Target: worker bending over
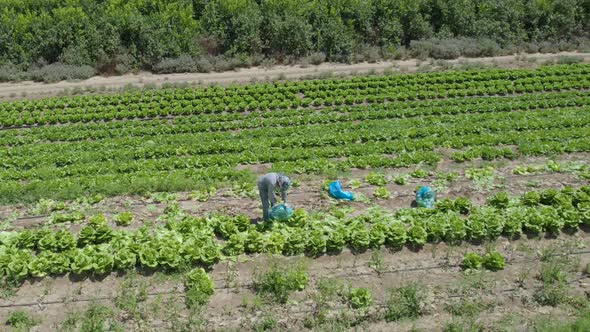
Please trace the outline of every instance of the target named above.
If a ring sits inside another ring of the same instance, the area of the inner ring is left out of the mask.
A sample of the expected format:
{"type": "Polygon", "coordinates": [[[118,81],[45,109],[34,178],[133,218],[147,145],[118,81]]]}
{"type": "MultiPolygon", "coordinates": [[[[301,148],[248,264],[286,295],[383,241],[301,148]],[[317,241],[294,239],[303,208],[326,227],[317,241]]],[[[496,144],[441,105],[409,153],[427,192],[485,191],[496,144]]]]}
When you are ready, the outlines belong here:
{"type": "Polygon", "coordinates": [[[269,221],[269,207],[273,207],[276,203],[277,199],[275,195],[275,190],[280,189],[280,193],[283,203],[286,203],[287,199],[287,195],[286,193],[291,184],[291,180],[286,176],[282,174],[278,173],[268,173],[258,178],[257,182],[260,198],[262,202],[263,216],[264,221],[269,221]]]}

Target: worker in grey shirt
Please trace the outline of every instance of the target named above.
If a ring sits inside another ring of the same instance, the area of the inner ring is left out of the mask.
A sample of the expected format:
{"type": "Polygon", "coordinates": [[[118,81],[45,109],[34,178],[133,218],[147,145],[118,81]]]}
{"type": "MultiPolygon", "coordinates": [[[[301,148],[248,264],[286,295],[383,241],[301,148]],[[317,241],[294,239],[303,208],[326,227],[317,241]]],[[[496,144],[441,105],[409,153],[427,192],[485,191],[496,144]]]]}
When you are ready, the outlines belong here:
{"type": "Polygon", "coordinates": [[[286,176],[282,174],[278,173],[268,173],[258,178],[257,183],[259,191],[260,198],[262,202],[263,216],[264,221],[267,221],[269,218],[269,206],[272,207],[276,204],[277,200],[275,193],[275,189],[280,189],[281,198],[284,204],[287,200],[287,196],[286,192],[291,184],[291,180],[286,176]]]}

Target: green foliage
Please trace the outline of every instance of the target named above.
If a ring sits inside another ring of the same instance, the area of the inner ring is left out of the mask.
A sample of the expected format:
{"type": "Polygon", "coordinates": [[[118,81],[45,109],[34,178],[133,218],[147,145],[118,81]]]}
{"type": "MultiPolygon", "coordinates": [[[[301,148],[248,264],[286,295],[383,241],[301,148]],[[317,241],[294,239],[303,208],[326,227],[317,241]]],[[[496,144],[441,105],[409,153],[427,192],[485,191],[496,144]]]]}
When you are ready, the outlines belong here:
{"type": "Polygon", "coordinates": [[[251,229],[247,234],[245,241],[244,248],[246,253],[258,253],[262,252],[265,245],[264,239],[262,235],[257,231],[255,229],[251,229]]]}
{"type": "Polygon", "coordinates": [[[414,224],[407,229],[407,242],[411,244],[419,247],[425,245],[427,240],[428,236],[428,235],[424,227],[418,224],[414,224]]]}
{"type": "Polygon", "coordinates": [[[18,310],[16,311],[12,311],[9,315],[6,324],[12,327],[17,330],[27,330],[32,327],[38,324],[38,320],[31,317],[29,315],[26,311],[18,310]]]}
{"type": "Polygon", "coordinates": [[[428,172],[422,169],[416,169],[410,173],[409,175],[413,178],[427,178],[429,174],[428,173],[428,172]]]}
{"type": "Polygon", "coordinates": [[[307,286],[308,280],[308,276],[306,270],[303,265],[299,264],[294,267],[287,267],[274,264],[266,271],[255,274],[254,283],[256,292],[264,296],[268,299],[280,303],[286,303],[291,293],[295,291],[302,291],[307,286]]]}
{"type": "Polygon", "coordinates": [[[406,228],[403,223],[399,222],[391,222],[386,233],[385,244],[392,248],[401,248],[406,242],[408,238],[407,231],[406,233],[406,228]]]}
{"type": "Polygon", "coordinates": [[[292,228],[287,228],[283,231],[286,236],[285,243],[283,247],[283,254],[288,255],[295,255],[304,254],[306,247],[306,235],[304,231],[300,229],[295,228],[291,229],[292,228]]]}
{"type": "Polygon", "coordinates": [[[203,268],[196,268],[187,273],[186,272],[184,285],[185,289],[185,299],[187,307],[191,308],[195,308],[204,304],[207,303],[208,299],[214,294],[214,284],[203,268]]]}
{"type": "Polygon", "coordinates": [[[216,194],[217,190],[215,187],[211,186],[206,189],[207,190],[202,190],[192,191],[189,195],[190,199],[196,200],[200,202],[205,202],[207,201],[216,194]]]}
{"type": "Polygon", "coordinates": [[[582,312],[577,318],[570,320],[562,321],[561,319],[550,316],[548,317],[542,317],[538,319],[533,322],[533,326],[534,331],[541,332],[571,332],[590,331],[590,315],[586,312],[587,313],[582,312]]]}
{"type": "Polygon", "coordinates": [[[444,240],[450,244],[455,244],[453,245],[460,244],[467,236],[467,231],[466,227],[465,222],[460,216],[452,213],[448,213],[445,217],[447,218],[447,222],[448,228],[445,234],[444,240]]]}
{"type": "Polygon", "coordinates": [[[463,260],[462,265],[463,269],[468,270],[477,270],[481,267],[483,263],[483,259],[480,255],[476,253],[471,252],[465,254],[463,260]]]}
{"type": "Polygon", "coordinates": [[[464,270],[477,270],[483,267],[489,270],[493,271],[497,271],[503,269],[505,265],[505,259],[499,252],[493,251],[484,255],[483,257],[476,253],[471,252],[465,254],[461,265],[464,270]]]}
{"type": "Polygon", "coordinates": [[[387,182],[384,174],[381,173],[369,172],[365,178],[366,182],[372,185],[379,186],[381,187],[387,184],[387,182]]]}
{"type": "Polygon", "coordinates": [[[522,233],[523,223],[527,217],[527,209],[520,207],[512,207],[504,210],[504,226],[503,231],[506,236],[514,238],[517,237],[522,233]]]}
{"type": "Polygon", "coordinates": [[[358,224],[358,226],[354,227],[350,230],[350,244],[353,249],[359,251],[363,251],[369,248],[371,241],[371,235],[368,229],[361,224],[358,224]]]}
{"type": "Polygon", "coordinates": [[[488,202],[487,203],[492,206],[499,209],[504,209],[508,207],[510,203],[510,199],[507,193],[505,192],[499,192],[495,194],[488,200],[488,202]]]}
{"type": "Polygon", "coordinates": [[[389,297],[386,304],[387,306],[385,316],[386,321],[396,321],[407,318],[416,318],[422,315],[425,297],[422,287],[415,283],[412,283],[407,285],[389,290],[389,297]]]}
{"type": "Polygon", "coordinates": [[[398,175],[393,178],[393,182],[396,184],[401,185],[403,185],[407,184],[407,176],[403,175],[398,175]]]}
{"type": "MultiPolygon", "coordinates": [[[[175,207],[163,215],[166,222],[151,228],[144,226],[136,230],[114,230],[107,225],[106,218],[99,214],[92,216],[80,230],[77,240],[71,231],[64,229],[52,230],[48,228],[0,232],[0,277],[8,281],[18,283],[29,277],[41,278],[69,273],[80,276],[101,276],[112,272],[136,268],[148,270],[182,271],[195,265],[210,269],[222,258],[236,260],[236,256],[246,253],[262,253],[292,255],[306,254],[313,257],[328,253],[337,253],[348,247],[358,253],[370,248],[378,250],[385,246],[397,250],[407,244],[417,250],[426,243],[443,241],[451,245],[474,239],[484,240],[496,238],[502,234],[512,237],[517,236],[523,231],[556,235],[564,226],[577,227],[590,210],[584,194],[590,189],[582,186],[580,189],[566,188],[558,192],[538,196],[551,197],[551,205],[538,204],[533,207],[518,204],[522,199],[513,200],[507,209],[499,209],[488,206],[473,208],[467,219],[454,208],[456,201],[442,200],[437,209],[399,209],[394,212],[375,206],[361,215],[348,216],[353,209],[349,207],[332,208],[328,213],[309,214],[299,209],[289,221],[282,223],[251,225],[248,217],[243,215],[231,216],[219,214],[195,217],[175,207]]],[[[500,270],[505,263],[500,254],[492,252],[483,258],[466,255],[463,266],[467,269],[478,269],[481,265],[490,270],[500,270]]],[[[546,287],[546,295],[557,294],[558,288],[546,287]]]]}
{"type": "Polygon", "coordinates": [[[531,191],[524,194],[521,199],[523,205],[530,206],[535,206],[539,204],[540,202],[540,197],[539,193],[535,191],[531,191]]]}
{"type": "Polygon", "coordinates": [[[92,66],[86,65],[70,65],[58,63],[54,63],[41,68],[32,70],[27,73],[28,78],[35,81],[41,81],[47,83],[52,83],[67,80],[85,80],[95,75],[96,71],[92,66]]]}
{"type": "MultiPolygon", "coordinates": [[[[202,62],[208,58],[198,58],[199,53],[226,56],[217,58],[214,62],[256,62],[254,55],[264,54],[280,60],[309,56],[308,62],[315,64],[326,59],[332,61],[364,60],[375,61],[386,51],[402,45],[410,48],[411,55],[420,57],[455,58],[461,55],[472,57],[497,55],[500,46],[522,44],[526,41],[568,41],[559,44],[559,48],[569,50],[577,47],[576,37],[589,29],[587,7],[582,0],[569,0],[566,4],[548,5],[542,2],[477,3],[473,1],[453,1],[442,4],[432,4],[426,1],[406,2],[362,2],[328,3],[311,1],[302,3],[288,1],[268,2],[242,1],[227,2],[217,1],[177,1],[149,3],[135,2],[116,5],[109,2],[89,4],[83,1],[49,2],[41,6],[35,3],[8,3],[0,18],[0,26],[14,27],[1,31],[0,40],[4,41],[0,50],[0,79],[18,79],[27,75],[21,71],[42,58],[53,65],[51,71],[73,75],[74,69],[89,66],[108,72],[125,72],[135,68],[147,68],[162,72],[190,71],[207,67],[202,62]]],[[[547,45],[529,43],[530,51],[536,52],[547,45]]],[[[561,58],[559,63],[576,63],[577,58],[561,58]]],[[[41,75],[42,68],[29,71],[29,75],[41,75]]]]}
{"type": "Polygon", "coordinates": [[[472,208],[472,204],[468,197],[458,197],[454,202],[454,210],[457,211],[462,214],[469,214],[472,208]]]}
{"type": "Polygon", "coordinates": [[[370,291],[366,288],[351,288],[348,294],[348,303],[351,308],[356,309],[366,309],[371,305],[372,301],[372,297],[370,291]]]}
{"type": "Polygon", "coordinates": [[[385,188],[387,187],[377,187],[379,188],[375,189],[374,194],[373,192],[374,197],[381,199],[387,199],[391,197],[391,193],[385,188]]]}
{"type": "Polygon", "coordinates": [[[305,250],[307,255],[314,257],[323,254],[326,250],[327,239],[323,232],[322,232],[314,228],[308,235],[305,250]]]}
{"type": "Polygon", "coordinates": [[[133,214],[130,212],[123,212],[121,213],[116,215],[114,218],[115,223],[119,226],[126,226],[130,225],[133,220],[133,214]]]}
{"type": "Polygon", "coordinates": [[[484,255],[482,264],[484,268],[485,268],[492,271],[497,271],[503,269],[505,265],[505,259],[500,253],[493,251],[484,255]]]}
{"type": "Polygon", "coordinates": [[[350,185],[351,189],[355,189],[359,188],[362,184],[363,183],[359,180],[357,179],[353,179],[349,181],[349,187],[350,185]]]}
{"type": "MultiPolygon", "coordinates": [[[[42,197],[62,200],[95,195],[143,194],[147,191],[187,191],[206,187],[213,183],[238,183],[231,193],[248,196],[256,193],[251,171],[236,166],[271,162],[276,170],[288,173],[327,174],[354,168],[372,169],[406,167],[436,163],[440,158],[439,149],[448,146],[476,158],[491,149],[499,153],[493,158],[506,158],[502,148],[489,147],[496,145],[518,145],[520,155],[548,155],[567,151],[586,152],[589,145],[572,136],[590,116],[575,110],[587,104],[586,80],[577,80],[577,76],[585,73],[587,65],[572,65],[526,70],[492,70],[479,72],[481,80],[459,72],[434,73],[420,76],[382,76],[226,87],[167,89],[94,96],[0,103],[1,127],[34,125],[17,136],[3,135],[2,140],[8,148],[0,186],[0,202],[37,202],[42,197]],[[338,100],[351,102],[339,111],[310,112],[309,105],[330,103],[338,100]],[[496,96],[502,90],[521,93],[511,103],[496,96]],[[483,126],[479,133],[468,133],[461,130],[475,121],[483,126]],[[270,110],[262,119],[238,115],[244,112],[255,112],[260,110],[270,110]],[[401,141],[395,131],[408,129],[412,139],[401,141]],[[537,109],[535,113],[517,112],[506,118],[507,107],[520,110],[537,109]],[[175,117],[174,131],[158,117],[175,117]],[[465,101],[478,94],[486,94],[478,99],[477,109],[465,101]],[[284,152],[280,157],[268,152],[269,143],[271,149],[282,147],[284,152]],[[424,123],[423,116],[435,115],[440,121],[424,123]],[[562,121],[576,115],[580,121],[572,125],[562,121]],[[219,136],[232,131],[231,139],[220,141],[219,136]],[[488,85],[484,82],[492,79],[499,84],[488,85]],[[536,98],[530,98],[527,89],[535,93],[536,98]],[[457,83],[457,88],[448,89],[448,85],[457,83]],[[395,92],[375,93],[375,89],[395,92]],[[485,138],[487,150],[480,145],[485,138]],[[449,92],[460,98],[448,98],[449,92]],[[187,134],[197,139],[187,140],[187,134]],[[499,111],[488,112],[491,107],[499,111]]],[[[489,178],[489,169],[467,171],[467,176],[489,178]]]]}

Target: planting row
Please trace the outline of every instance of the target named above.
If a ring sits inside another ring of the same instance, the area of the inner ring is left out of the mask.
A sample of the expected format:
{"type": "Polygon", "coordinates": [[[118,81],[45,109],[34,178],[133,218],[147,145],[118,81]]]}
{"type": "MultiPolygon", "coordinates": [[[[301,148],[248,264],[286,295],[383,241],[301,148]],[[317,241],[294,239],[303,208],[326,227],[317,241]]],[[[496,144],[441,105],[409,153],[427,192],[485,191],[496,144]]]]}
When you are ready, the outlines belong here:
{"type": "MultiPolygon", "coordinates": [[[[512,197],[502,192],[489,197],[486,206],[474,207],[467,198],[445,199],[438,202],[435,209],[403,209],[393,212],[374,207],[361,216],[348,217],[349,208],[336,208],[327,213],[310,214],[300,209],[285,223],[274,222],[252,225],[247,217],[216,215],[195,217],[179,209],[177,203],[170,203],[159,219],[163,224],[152,229],[144,226],[135,231],[112,230],[103,215],[92,216],[76,235],[65,229],[59,230],[42,229],[0,233],[0,275],[8,280],[21,281],[26,278],[69,273],[82,276],[90,274],[104,275],[112,271],[136,268],[172,270],[187,269],[196,265],[209,268],[222,259],[243,254],[265,253],[289,255],[305,254],[313,257],[327,253],[338,253],[346,247],[358,251],[385,246],[396,249],[406,245],[419,248],[428,242],[446,242],[454,245],[464,241],[478,242],[495,239],[503,235],[512,238],[520,236],[523,232],[529,235],[558,234],[565,228],[574,231],[581,225],[590,225],[590,187],[585,186],[575,189],[570,187],[529,192],[519,197],[512,197]]],[[[126,214],[116,216],[117,222],[126,223],[133,217],[126,214]]]]}
{"type": "MultiPolygon", "coordinates": [[[[40,140],[55,141],[68,141],[108,139],[118,137],[163,135],[185,133],[194,133],[256,129],[274,129],[279,125],[285,127],[376,119],[393,119],[437,115],[445,115],[492,112],[506,112],[520,110],[529,110],[566,107],[584,106],[589,104],[589,91],[575,91],[557,93],[524,95],[516,97],[485,97],[481,98],[453,99],[442,101],[432,101],[410,102],[364,106],[351,106],[327,108],[321,110],[307,109],[292,111],[271,112],[261,113],[217,115],[185,116],[172,119],[134,120],[115,122],[67,125],[67,131],[62,127],[34,127],[23,130],[6,130],[0,132],[0,140],[8,145],[37,144],[40,140]]],[[[249,136],[260,136],[262,133],[248,132],[249,136]]]]}
{"type": "Polygon", "coordinates": [[[532,155],[545,153],[535,149],[535,144],[542,144],[547,152],[583,152],[589,149],[585,144],[590,122],[590,113],[584,108],[511,113],[507,114],[489,113],[404,119],[396,121],[383,121],[369,120],[358,124],[344,123],[309,126],[291,133],[287,130],[268,130],[265,136],[249,138],[245,133],[226,137],[217,134],[187,135],[186,134],[152,138],[149,142],[139,138],[115,139],[106,141],[53,144],[7,149],[3,151],[3,168],[0,172],[0,178],[6,180],[45,179],[92,174],[121,173],[221,166],[270,162],[298,162],[319,158],[361,157],[365,156],[399,154],[406,152],[431,151],[438,148],[470,148],[467,152],[455,152],[454,159],[459,161],[481,157],[486,159],[511,158],[515,155],[514,151],[501,146],[517,144],[522,153],[532,155]]]}
{"type": "Polygon", "coordinates": [[[235,112],[297,108],[315,106],[350,105],[364,103],[382,103],[386,101],[398,101],[461,97],[468,96],[501,95],[516,93],[529,93],[547,91],[560,91],[574,89],[590,89],[590,81],[585,74],[574,71],[575,74],[566,74],[558,76],[542,76],[512,81],[479,81],[466,84],[442,84],[434,83],[430,85],[419,84],[412,87],[394,86],[387,88],[374,88],[321,91],[309,94],[313,97],[300,97],[293,93],[286,96],[278,94],[255,95],[244,98],[237,96],[205,99],[140,102],[107,106],[93,105],[82,107],[56,107],[52,106],[40,108],[34,107],[30,110],[22,110],[16,105],[13,109],[7,106],[0,110],[0,125],[6,127],[39,124],[50,124],[116,120],[121,119],[148,118],[161,116],[235,112]]]}
{"type": "Polygon", "coordinates": [[[103,106],[124,104],[129,105],[142,103],[204,100],[218,98],[222,99],[217,101],[228,102],[237,97],[251,97],[259,100],[265,95],[273,95],[271,100],[291,98],[294,93],[308,93],[313,94],[322,91],[355,90],[361,90],[392,87],[411,87],[444,84],[461,84],[466,82],[517,81],[525,85],[529,85],[537,83],[553,83],[559,81],[559,77],[571,75],[585,79],[590,72],[590,66],[581,64],[544,67],[533,70],[522,69],[516,70],[495,69],[491,70],[479,70],[456,72],[428,73],[405,75],[396,75],[361,77],[346,79],[308,80],[308,81],[265,84],[252,84],[241,86],[180,89],[171,89],[151,90],[138,93],[128,93],[106,96],[79,96],[71,98],[65,97],[0,103],[0,112],[44,110],[103,106]],[[550,79],[538,81],[539,78],[550,77],[550,79]]]}

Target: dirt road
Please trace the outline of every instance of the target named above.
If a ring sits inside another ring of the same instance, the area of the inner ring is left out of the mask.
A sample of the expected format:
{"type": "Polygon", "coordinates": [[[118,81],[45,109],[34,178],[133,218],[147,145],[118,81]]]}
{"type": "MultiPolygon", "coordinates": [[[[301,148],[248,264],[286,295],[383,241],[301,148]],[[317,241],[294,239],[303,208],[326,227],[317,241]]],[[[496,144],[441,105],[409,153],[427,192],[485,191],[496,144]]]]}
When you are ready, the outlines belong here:
{"type": "MultiPolygon", "coordinates": [[[[327,73],[339,74],[364,73],[371,71],[380,72],[387,69],[398,70],[402,72],[413,72],[429,63],[414,59],[413,60],[378,62],[379,63],[340,64],[327,63],[316,66],[277,66],[270,68],[257,67],[217,73],[192,73],[159,75],[146,72],[135,74],[108,77],[98,76],[82,81],[71,82],[65,81],[49,84],[29,81],[14,83],[0,83],[0,100],[28,99],[46,97],[61,94],[68,90],[110,90],[123,88],[130,85],[141,87],[148,85],[160,86],[167,83],[211,84],[216,83],[220,84],[241,83],[257,80],[282,79],[295,79],[327,73]]],[[[523,55],[480,58],[462,58],[446,61],[446,65],[459,65],[467,63],[496,64],[502,67],[512,67],[516,66],[525,67],[566,56],[574,56],[583,58],[585,62],[590,61],[590,53],[574,53],[568,52],[556,54],[531,54],[523,55]]]]}

